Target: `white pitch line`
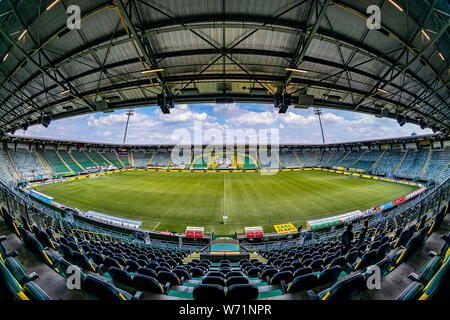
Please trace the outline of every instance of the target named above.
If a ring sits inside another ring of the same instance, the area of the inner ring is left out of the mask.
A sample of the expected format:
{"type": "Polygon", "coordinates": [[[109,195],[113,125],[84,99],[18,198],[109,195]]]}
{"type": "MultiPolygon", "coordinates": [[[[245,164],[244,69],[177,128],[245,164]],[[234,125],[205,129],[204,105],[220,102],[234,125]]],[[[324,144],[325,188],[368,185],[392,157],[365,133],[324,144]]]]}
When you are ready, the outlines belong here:
{"type": "Polygon", "coordinates": [[[223,216],[227,215],[225,214],[226,210],[226,203],[225,205],[226,197],[226,190],[225,179],[225,175],[227,174],[223,173],[224,181],[224,209],[223,216]]]}
{"type": "Polygon", "coordinates": [[[153,231],[159,226],[161,222],[157,222],[159,223],[153,228],[153,231]]]}

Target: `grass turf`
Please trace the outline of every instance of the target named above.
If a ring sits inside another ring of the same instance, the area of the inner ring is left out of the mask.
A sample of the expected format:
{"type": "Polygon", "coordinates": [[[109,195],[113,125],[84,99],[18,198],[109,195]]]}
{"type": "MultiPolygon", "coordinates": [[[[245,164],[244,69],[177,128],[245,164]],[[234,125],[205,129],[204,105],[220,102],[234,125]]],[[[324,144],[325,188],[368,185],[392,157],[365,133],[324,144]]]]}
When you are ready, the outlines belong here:
{"type": "Polygon", "coordinates": [[[413,191],[414,187],[393,183],[354,178],[337,174],[315,171],[301,171],[299,172],[279,172],[274,175],[262,175],[258,173],[218,173],[134,172],[126,172],[58,184],[39,187],[38,191],[53,197],[55,201],[84,210],[90,210],[143,221],[143,229],[151,230],[183,232],[187,225],[196,226],[204,226],[207,232],[213,228],[216,234],[234,234],[235,227],[242,234],[245,226],[263,226],[265,232],[274,232],[273,224],[292,222],[295,226],[306,225],[306,221],[341,214],[359,209],[363,210],[390,201],[413,191]],[[228,224],[223,224],[222,215],[228,215],[228,224]]]}

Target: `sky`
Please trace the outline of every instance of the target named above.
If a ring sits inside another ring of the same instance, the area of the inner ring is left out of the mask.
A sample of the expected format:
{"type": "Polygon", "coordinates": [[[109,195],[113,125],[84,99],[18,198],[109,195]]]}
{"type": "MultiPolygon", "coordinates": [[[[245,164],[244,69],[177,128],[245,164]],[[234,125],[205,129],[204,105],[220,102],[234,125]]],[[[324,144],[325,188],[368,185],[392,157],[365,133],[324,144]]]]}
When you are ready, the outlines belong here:
{"type": "MultiPolygon", "coordinates": [[[[264,142],[264,137],[269,136],[269,141],[285,144],[317,144],[322,143],[319,123],[313,109],[297,109],[291,106],[285,114],[279,114],[273,105],[263,104],[178,104],[165,116],[158,107],[147,107],[134,109],[134,113],[130,118],[126,142],[128,144],[163,144],[196,143],[200,141],[205,144],[217,142],[227,143],[264,142]],[[230,140],[226,137],[238,137],[230,140]]],[[[29,127],[27,131],[17,130],[15,135],[20,135],[91,142],[122,143],[127,117],[126,110],[117,110],[112,113],[95,113],[52,121],[48,128],[38,125],[29,127]]],[[[322,109],[322,121],[326,143],[332,143],[409,136],[414,133],[418,135],[433,133],[430,129],[423,130],[418,126],[409,123],[400,128],[396,120],[381,118],[361,113],[322,109]]]]}

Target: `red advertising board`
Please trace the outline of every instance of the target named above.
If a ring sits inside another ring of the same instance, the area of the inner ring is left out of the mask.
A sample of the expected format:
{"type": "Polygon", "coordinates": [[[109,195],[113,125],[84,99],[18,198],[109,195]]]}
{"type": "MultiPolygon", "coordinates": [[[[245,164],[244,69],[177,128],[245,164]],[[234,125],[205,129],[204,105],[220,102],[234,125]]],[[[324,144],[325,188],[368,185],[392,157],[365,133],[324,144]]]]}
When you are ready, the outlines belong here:
{"type": "Polygon", "coordinates": [[[393,204],[396,205],[404,201],[405,201],[405,197],[402,197],[393,201],[393,204]]]}

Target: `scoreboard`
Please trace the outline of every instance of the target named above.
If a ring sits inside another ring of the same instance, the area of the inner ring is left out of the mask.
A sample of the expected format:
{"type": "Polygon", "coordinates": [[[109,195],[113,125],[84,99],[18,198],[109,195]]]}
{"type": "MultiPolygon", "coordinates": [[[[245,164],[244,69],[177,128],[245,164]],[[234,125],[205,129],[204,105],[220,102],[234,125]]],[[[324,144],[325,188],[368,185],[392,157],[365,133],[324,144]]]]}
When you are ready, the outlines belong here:
{"type": "Polygon", "coordinates": [[[117,151],[118,155],[128,155],[128,150],[126,149],[118,149],[117,151]]]}

